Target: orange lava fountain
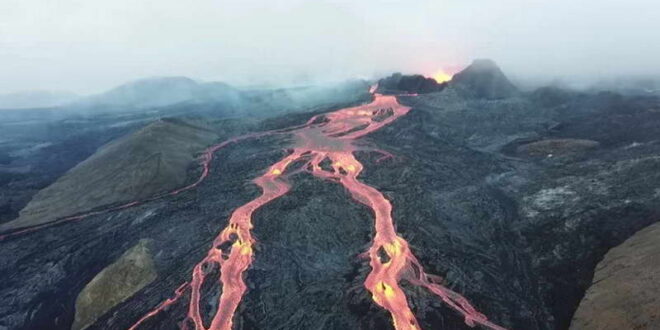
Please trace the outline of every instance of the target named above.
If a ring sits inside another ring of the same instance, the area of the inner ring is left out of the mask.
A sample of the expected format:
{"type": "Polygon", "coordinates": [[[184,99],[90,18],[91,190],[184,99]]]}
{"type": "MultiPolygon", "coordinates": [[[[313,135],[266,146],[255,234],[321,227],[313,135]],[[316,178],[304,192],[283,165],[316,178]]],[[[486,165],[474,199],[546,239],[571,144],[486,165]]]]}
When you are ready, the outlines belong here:
{"type": "Polygon", "coordinates": [[[439,70],[434,74],[432,78],[438,83],[443,83],[452,80],[453,76],[453,75],[448,73],[444,70],[439,70]]]}
{"type": "MultiPolygon", "coordinates": [[[[305,165],[300,169],[317,177],[337,182],[346,188],[355,200],[371,208],[375,215],[375,233],[371,246],[366,254],[370,259],[371,271],[365,280],[365,287],[372,295],[374,302],[389,311],[396,329],[419,329],[418,323],[408,304],[405,294],[398,284],[403,278],[414,285],[421,286],[438,296],[449,306],[464,316],[466,324],[473,326],[478,324],[491,329],[504,329],[486,320],[485,316],[475,310],[465,298],[433,281],[436,277],[425,273],[421,265],[410,249],[407,241],[396,233],[392,216],[392,205],[378,190],[359,181],[358,177],[364,167],[354,156],[354,152],[360,149],[353,141],[387,125],[409,112],[410,108],[399,104],[395,96],[374,94],[374,100],[369,104],[340,110],[324,115],[315,116],[304,126],[291,131],[295,139],[292,153],[275,163],[262,175],[252,181],[263,190],[260,196],[235,210],[229,220],[228,226],[222,230],[205,258],[194,267],[190,284],[191,294],[187,319],[194,324],[195,330],[231,330],[233,316],[246,290],[244,274],[253,260],[253,247],[255,241],[251,234],[253,212],[265,204],[287,193],[290,187],[285,177],[299,171],[287,171],[288,166],[294,162],[304,161],[305,165]],[[208,328],[203,323],[199,306],[202,286],[208,274],[204,270],[212,264],[219,265],[222,290],[217,311],[208,328]],[[329,161],[330,166],[323,169],[325,161],[329,161]]],[[[147,319],[162,310],[181,296],[183,285],[177,292],[175,297],[163,303],[139,320],[131,329],[135,328],[147,319]]]]}

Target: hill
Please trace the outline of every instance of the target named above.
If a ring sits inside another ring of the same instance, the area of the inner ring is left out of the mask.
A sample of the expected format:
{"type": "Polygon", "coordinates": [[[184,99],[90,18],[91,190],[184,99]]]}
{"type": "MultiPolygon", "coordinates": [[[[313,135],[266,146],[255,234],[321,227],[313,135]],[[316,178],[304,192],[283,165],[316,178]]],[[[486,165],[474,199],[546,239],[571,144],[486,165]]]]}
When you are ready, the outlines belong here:
{"type": "Polygon", "coordinates": [[[194,162],[195,156],[218,138],[216,134],[200,125],[182,120],[159,120],[134,133],[103,146],[93,155],[70,170],[48,187],[38,192],[21,212],[17,219],[1,225],[0,229],[5,230],[49,222],[60,217],[87,211],[98,206],[143,199],[157,193],[173,189],[185,183],[188,169],[194,162]]]}
{"type": "Polygon", "coordinates": [[[103,93],[89,97],[81,101],[78,105],[111,106],[117,106],[143,108],[161,107],[185,102],[203,103],[223,101],[228,103],[239,98],[239,92],[235,89],[226,84],[217,82],[207,83],[200,83],[187,77],[159,77],[136,80],[122,85],[103,93]]]}

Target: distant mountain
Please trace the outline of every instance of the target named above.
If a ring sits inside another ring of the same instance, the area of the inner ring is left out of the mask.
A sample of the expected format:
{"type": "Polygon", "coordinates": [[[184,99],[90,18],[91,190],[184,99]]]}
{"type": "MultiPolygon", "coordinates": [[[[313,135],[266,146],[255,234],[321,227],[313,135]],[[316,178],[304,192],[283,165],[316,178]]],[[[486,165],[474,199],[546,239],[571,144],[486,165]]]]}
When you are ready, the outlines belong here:
{"type": "MultiPolygon", "coordinates": [[[[362,100],[368,98],[368,85],[366,81],[357,80],[338,83],[280,88],[264,88],[254,89],[236,88],[221,82],[201,82],[185,77],[156,77],[132,81],[98,94],[74,99],[70,102],[61,104],[50,104],[54,111],[48,111],[50,119],[81,115],[88,116],[103,113],[145,113],[144,109],[151,109],[154,117],[171,116],[180,114],[191,115],[210,114],[224,116],[263,115],[273,115],[287,112],[306,111],[316,107],[362,100]]],[[[33,101],[32,105],[24,104],[23,111],[3,111],[1,120],[26,120],[28,115],[38,118],[43,117],[42,109],[35,109],[46,105],[42,104],[36,105],[33,101]],[[30,111],[26,108],[31,108],[38,111],[30,111]]],[[[4,108],[0,102],[0,109],[4,108]]]]}
{"type": "Polygon", "coordinates": [[[54,107],[64,105],[72,102],[78,99],[80,97],[72,92],[56,91],[26,91],[24,92],[19,92],[0,95],[0,109],[14,109],[35,108],[54,107]]]}
{"type": "Polygon", "coordinates": [[[519,91],[509,80],[494,61],[486,59],[480,59],[475,61],[465,69],[455,75],[449,83],[449,85],[473,97],[491,99],[501,99],[513,96],[519,91]]]}
{"type": "Polygon", "coordinates": [[[143,79],[127,83],[104,93],[92,96],[87,98],[81,102],[82,105],[125,106],[144,108],[160,107],[165,106],[188,102],[197,103],[202,103],[221,100],[226,101],[238,100],[240,96],[237,90],[226,84],[217,82],[207,83],[201,83],[186,77],[159,77],[143,79]]]}

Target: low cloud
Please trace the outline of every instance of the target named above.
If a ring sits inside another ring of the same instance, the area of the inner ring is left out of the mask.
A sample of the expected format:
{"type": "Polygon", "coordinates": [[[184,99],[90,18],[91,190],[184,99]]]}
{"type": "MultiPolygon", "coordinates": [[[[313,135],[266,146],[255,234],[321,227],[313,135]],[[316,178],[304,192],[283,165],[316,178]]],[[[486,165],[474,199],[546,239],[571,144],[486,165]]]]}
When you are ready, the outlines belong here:
{"type": "Polygon", "coordinates": [[[476,58],[492,58],[512,77],[526,81],[551,81],[555,80],[596,81],[617,76],[660,76],[660,45],[657,41],[659,3],[648,0],[615,1],[611,0],[558,1],[468,0],[418,1],[319,1],[285,0],[279,1],[255,0],[233,1],[211,0],[182,1],[172,0],[109,0],[99,1],[65,0],[45,2],[38,0],[5,0],[0,17],[0,93],[34,89],[68,90],[79,93],[96,93],[132,79],[153,76],[187,76],[208,81],[219,80],[238,85],[284,84],[291,85],[360,77],[370,78],[395,71],[414,72],[431,75],[440,70],[455,71],[476,58]]]}

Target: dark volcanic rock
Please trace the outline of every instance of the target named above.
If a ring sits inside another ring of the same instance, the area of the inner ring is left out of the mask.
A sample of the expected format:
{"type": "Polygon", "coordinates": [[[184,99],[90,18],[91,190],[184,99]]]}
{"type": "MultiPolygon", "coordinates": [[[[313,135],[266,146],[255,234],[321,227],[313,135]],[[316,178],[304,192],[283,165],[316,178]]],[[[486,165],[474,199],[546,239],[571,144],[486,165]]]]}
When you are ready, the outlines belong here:
{"type": "MultiPolygon", "coordinates": [[[[660,219],[660,194],[656,193],[660,182],[658,173],[660,146],[658,138],[660,115],[653,112],[660,100],[623,97],[609,94],[583,95],[576,94],[553,106],[546,107],[522,95],[504,100],[488,101],[469,99],[453,94],[448,89],[442,93],[420,96],[414,100],[419,119],[405,127],[400,126],[415,115],[415,109],[407,117],[371,137],[383,144],[405,146],[408,159],[436,159],[453,158],[451,153],[436,156],[420,147],[420,142],[439,137],[452,145],[451,149],[468,146],[497,157],[504,167],[484,177],[482,183],[489,189],[479,196],[466,196],[458,200],[471,208],[445,213],[446,220],[465,217],[467,225],[482,220],[474,227],[466,227],[472,232],[461,234],[475,250],[502,249],[500,253],[491,253],[493,262],[516,270],[506,276],[504,270],[497,271],[482,286],[474,282],[484,280],[484,274],[450,281],[458,286],[464,285],[466,296],[478,304],[484,293],[497,291],[484,306],[488,316],[502,315],[501,323],[510,327],[526,329],[566,329],[585,290],[590,285],[594,267],[608,249],[620,243],[636,231],[660,219]],[[570,156],[527,160],[504,157],[500,152],[509,140],[517,146],[522,138],[531,141],[554,139],[580,139],[600,142],[598,148],[570,156]],[[483,201],[500,195],[495,205],[500,205],[507,212],[486,214],[488,207],[483,201]],[[507,238],[477,240],[493,230],[505,230],[507,238]],[[477,210],[471,218],[466,211],[470,209],[477,210]],[[510,304],[518,305],[513,310],[503,306],[510,304]],[[501,308],[503,312],[487,311],[491,308],[501,308]],[[623,134],[623,127],[627,127],[629,134],[623,134]],[[419,130],[429,135],[420,137],[419,130]]],[[[469,161],[449,163],[438,176],[443,178],[451,176],[447,169],[453,169],[461,174],[477,165],[469,161]]],[[[422,188],[423,195],[459,193],[459,189],[445,184],[422,188]]],[[[469,267],[458,253],[456,259],[443,262],[453,272],[464,274],[469,267]]],[[[455,208],[458,203],[445,200],[435,204],[428,202],[413,205],[413,209],[429,208],[421,205],[445,205],[437,208],[455,208]]],[[[438,244],[454,247],[470,260],[469,248],[456,246],[456,233],[452,232],[453,244],[438,244]]],[[[376,185],[387,181],[386,175],[369,180],[376,185]]],[[[399,226],[410,217],[396,217],[399,226]]],[[[395,201],[400,210],[411,208],[395,201]]],[[[476,269],[493,269],[482,264],[476,269]]],[[[409,172],[415,162],[407,162],[409,172]]],[[[397,195],[407,194],[404,187],[397,195]]]]}
{"type": "Polygon", "coordinates": [[[400,73],[395,73],[389,77],[379,80],[378,85],[378,91],[382,93],[391,93],[395,94],[408,93],[424,94],[425,93],[439,92],[445,88],[446,83],[437,83],[434,79],[425,77],[421,75],[403,75],[400,73]]]}
{"type": "Polygon", "coordinates": [[[563,89],[556,87],[541,87],[536,90],[530,94],[530,98],[542,106],[547,107],[561,106],[563,104],[570,101],[580,94],[578,92],[563,89]]]}
{"type": "Polygon", "coordinates": [[[450,86],[456,87],[474,97],[490,99],[501,99],[513,96],[517,92],[517,88],[512,84],[496,64],[491,60],[481,59],[475,61],[465,69],[455,75],[450,82],[450,86]]]}
{"type": "Polygon", "coordinates": [[[598,147],[599,143],[591,140],[577,139],[547,139],[524,144],[516,148],[518,153],[519,154],[524,156],[549,157],[576,154],[585,152],[598,147]]]}
{"type": "Polygon", "coordinates": [[[350,196],[339,184],[320,180],[304,173],[293,178],[293,188],[291,192],[258,211],[254,220],[254,233],[259,243],[258,257],[248,272],[250,291],[246,296],[237,320],[245,329],[372,329],[378,324],[389,327],[389,316],[372,302],[370,295],[363,288],[363,282],[369,270],[368,260],[361,256],[372,235],[372,216],[366,207],[353,202],[350,196]]]}

